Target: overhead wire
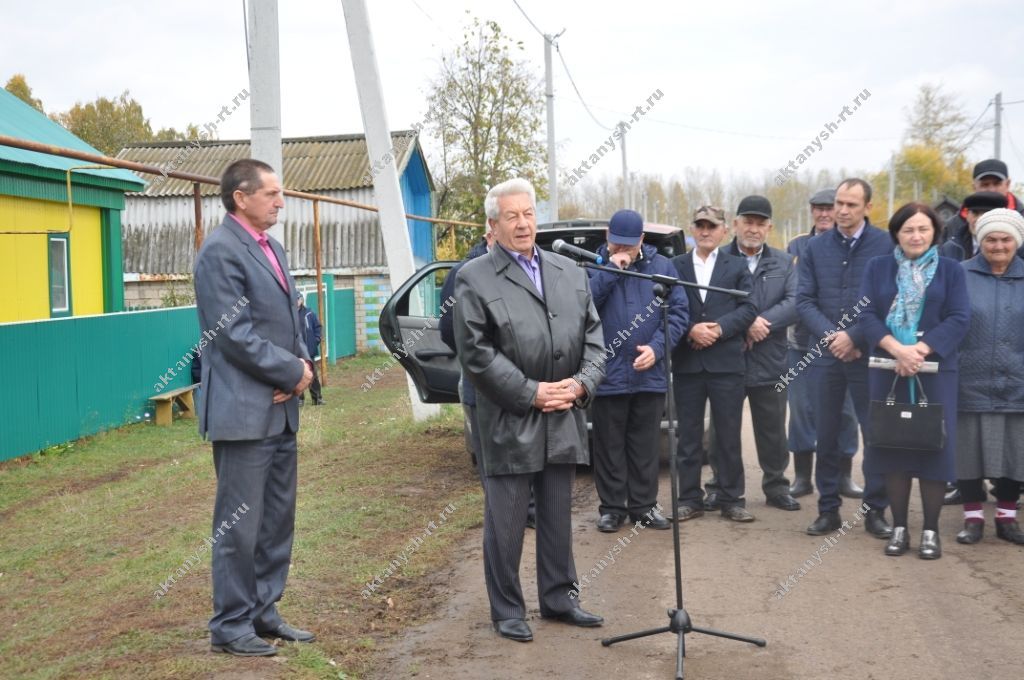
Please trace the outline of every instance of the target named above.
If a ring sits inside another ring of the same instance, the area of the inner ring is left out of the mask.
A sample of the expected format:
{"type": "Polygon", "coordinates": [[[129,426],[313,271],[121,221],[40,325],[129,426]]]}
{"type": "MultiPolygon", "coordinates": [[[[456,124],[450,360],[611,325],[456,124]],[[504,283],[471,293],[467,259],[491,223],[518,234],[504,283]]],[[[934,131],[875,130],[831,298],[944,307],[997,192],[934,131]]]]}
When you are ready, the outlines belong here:
{"type": "Polygon", "coordinates": [[[599,120],[593,113],[583,97],[571,73],[560,47],[555,39],[565,31],[554,36],[550,36],[544,33],[529,16],[517,0],[512,0],[527,21],[533,28],[544,40],[549,42],[555,48],[567,76],[582,105],[594,123],[605,130],[611,131],[614,129],[607,126],[599,120]]]}

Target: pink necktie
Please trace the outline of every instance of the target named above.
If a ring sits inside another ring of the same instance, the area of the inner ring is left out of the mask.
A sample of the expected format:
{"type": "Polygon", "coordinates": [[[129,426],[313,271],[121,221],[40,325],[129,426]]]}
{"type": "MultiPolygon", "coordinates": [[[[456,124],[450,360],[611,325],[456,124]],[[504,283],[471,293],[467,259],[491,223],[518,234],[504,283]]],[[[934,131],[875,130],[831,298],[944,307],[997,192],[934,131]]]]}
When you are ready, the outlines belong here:
{"type": "Polygon", "coordinates": [[[259,245],[265,254],[276,273],[279,281],[283,289],[287,290],[287,285],[286,280],[280,265],[270,245],[266,236],[261,236],[258,240],[259,245]]]}

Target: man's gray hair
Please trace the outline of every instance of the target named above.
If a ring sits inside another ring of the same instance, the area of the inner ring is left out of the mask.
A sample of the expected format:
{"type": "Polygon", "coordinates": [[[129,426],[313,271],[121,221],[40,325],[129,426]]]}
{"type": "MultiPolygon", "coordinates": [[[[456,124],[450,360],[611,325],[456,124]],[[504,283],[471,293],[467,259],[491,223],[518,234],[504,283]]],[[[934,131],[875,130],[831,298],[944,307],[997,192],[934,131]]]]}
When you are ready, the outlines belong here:
{"type": "Polygon", "coordinates": [[[523,194],[529,195],[531,203],[536,209],[536,194],[533,185],[528,181],[522,178],[514,178],[494,186],[488,192],[484,204],[485,213],[488,219],[496,220],[499,214],[498,207],[498,199],[505,196],[523,194]]]}

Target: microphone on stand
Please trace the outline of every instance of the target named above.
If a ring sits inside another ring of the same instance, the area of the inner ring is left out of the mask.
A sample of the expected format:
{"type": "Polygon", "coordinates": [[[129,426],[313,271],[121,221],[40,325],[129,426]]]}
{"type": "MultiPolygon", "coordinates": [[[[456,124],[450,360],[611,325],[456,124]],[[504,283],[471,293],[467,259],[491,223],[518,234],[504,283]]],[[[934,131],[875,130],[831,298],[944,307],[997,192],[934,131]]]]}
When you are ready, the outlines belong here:
{"type": "Polygon", "coordinates": [[[557,239],[552,244],[553,251],[560,254],[575,260],[586,260],[602,266],[605,262],[604,258],[596,254],[589,251],[567,243],[561,239],[557,239]]]}

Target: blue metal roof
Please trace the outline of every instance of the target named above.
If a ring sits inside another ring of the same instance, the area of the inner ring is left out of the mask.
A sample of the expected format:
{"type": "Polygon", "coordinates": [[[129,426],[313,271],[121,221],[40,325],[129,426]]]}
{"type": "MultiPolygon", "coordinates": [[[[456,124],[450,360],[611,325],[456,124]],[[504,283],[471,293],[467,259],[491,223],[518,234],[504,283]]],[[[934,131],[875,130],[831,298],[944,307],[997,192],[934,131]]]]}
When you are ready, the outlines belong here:
{"type": "MultiPolygon", "coordinates": [[[[0,134],[50,145],[68,148],[99,155],[103,154],[39,111],[4,89],[0,89],[0,134]]],[[[0,145],[0,159],[64,172],[69,168],[82,165],[84,161],[0,145]]],[[[129,170],[117,169],[113,170],[74,170],[73,177],[84,174],[143,185],[142,180],[129,170]]]]}

